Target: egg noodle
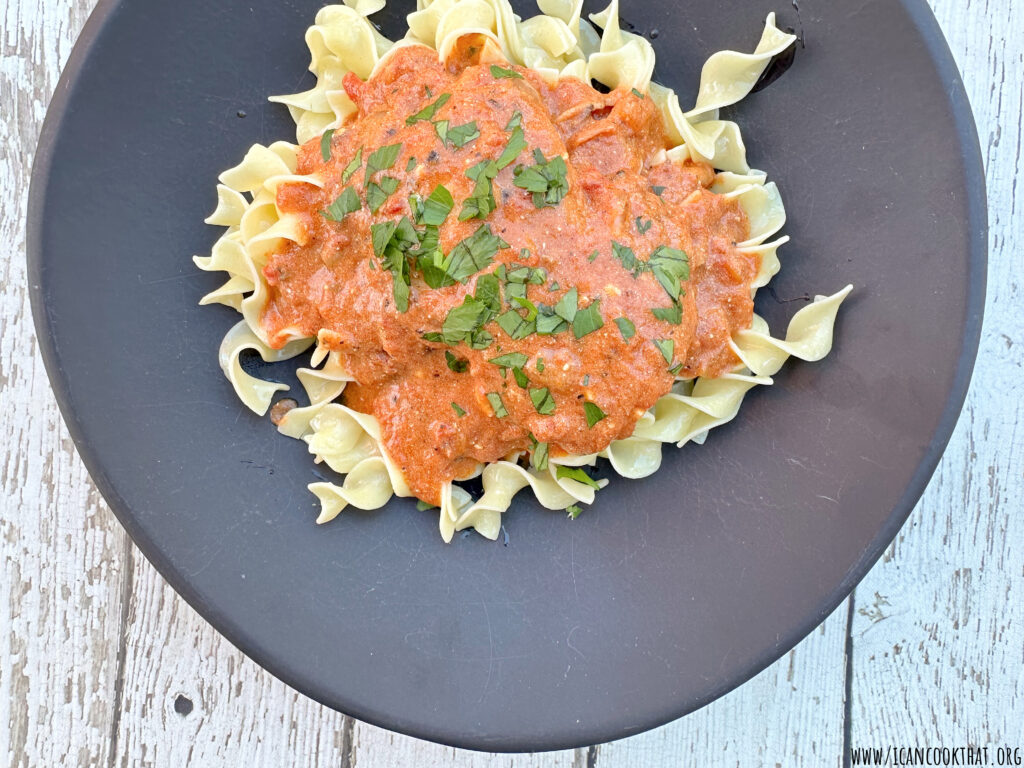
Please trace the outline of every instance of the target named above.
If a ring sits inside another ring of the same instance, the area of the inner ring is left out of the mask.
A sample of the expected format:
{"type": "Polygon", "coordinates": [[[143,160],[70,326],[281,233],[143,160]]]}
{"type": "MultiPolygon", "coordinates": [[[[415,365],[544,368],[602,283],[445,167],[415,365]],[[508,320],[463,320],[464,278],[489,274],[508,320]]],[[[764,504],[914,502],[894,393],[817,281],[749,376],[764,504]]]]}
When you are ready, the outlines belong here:
{"type": "MultiPolygon", "coordinates": [[[[737,200],[749,218],[750,239],[738,244],[739,251],[760,257],[760,270],[751,287],[752,292],[767,284],[780,267],[777,251],[790,238],[776,237],[786,218],[776,185],[748,166],[738,125],[719,118],[719,110],[747,96],[772,58],[794,43],[795,37],[779,30],[771,13],[754,52],[718,51],[704,64],[695,105],[684,113],[673,90],[650,81],[656,57],[649,41],[619,28],[618,0],[600,13],[581,19],[582,0],[539,0],[540,14],[524,20],[515,15],[507,0],[418,0],[417,10],[409,15],[407,36],[394,42],[383,37],[366,17],[384,8],[384,0],[349,0],[320,10],[305,37],[317,86],[303,93],[271,98],[289,108],[300,145],[332,128],[341,131],[357,108],[341,85],[348,71],[366,81],[395,51],[404,46],[430,46],[444,61],[462,35],[484,35],[508,62],[532,68],[550,82],[569,76],[615,88],[635,88],[655,99],[672,146],[665,160],[707,162],[718,172],[710,190],[737,200]]],[[[518,455],[477,467],[484,491],[477,500],[453,481],[443,487],[439,515],[440,535],[449,542],[456,531],[471,528],[493,541],[499,535],[501,516],[517,493],[528,485],[542,506],[558,510],[595,501],[595,487],[558,474],[557,467],[593,465],[602,456],[625,478],[643,478],[660,468],[662,443],[704,442],[709,430],[734,418],[748,390],[767,384],[789,357],[818,361],[830,352],[836,312],[852,286],[829,296],[819,296],[792,317],[783,340],[772,337],[764,320],[755,314],[751,326],[734,334],[729,345],[741,364],[721,377],[677,381],[638,422],[632,435],[592,455],[551,457],[546,470],[522,467],[518,455]]],[[[260,380],[245,372],[239,358],[252,349],[268,362],[290,359],[314,347],[316,338],[294,338],[281,349],[272,349],[259,321],[270,292],[262,268],[285,241],[301,239],[300,226],[294,216],[277,210],[277,187],[284,183],[325,185],[316,175],[296,175],[297,146],[281,140],[268,146],[254,145],[239,164],[221,174],[216,209],[206,222],[228,228],[207,257],[194,257],[200,270],[228,272],[227,283],[203,297],[201,304],[220,303],[236,309],[244,318],[227,333],[220,347],[219,362],[243,404],[263,416],[284,384],[260,380]]],[[[345,477],[343,483],[317,482],[308,486],[322,504],[317,523],[331,520],[348,505],[367,510],[383,507],[393,495],[412,496],[403,475],[384,450],[378,420],[337,402],[349,380],[336,352],[316,346],[309,367],[297,370],[310,404],[290,410],[279,423],[279,432],[306,442],[315,459],[345,477]]]]}

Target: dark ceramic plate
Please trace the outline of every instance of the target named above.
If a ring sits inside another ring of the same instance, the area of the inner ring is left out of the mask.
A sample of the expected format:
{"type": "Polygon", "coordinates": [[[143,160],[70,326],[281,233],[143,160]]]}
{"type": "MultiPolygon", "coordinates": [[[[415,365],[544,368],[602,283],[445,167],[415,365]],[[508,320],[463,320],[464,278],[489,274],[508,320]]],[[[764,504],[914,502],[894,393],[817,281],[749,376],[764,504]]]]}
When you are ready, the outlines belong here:
{"type": "MultiPolygon", "coordinates": [[[[303,443],[282,437],[241,406],[216,364],[218,343],[237,315],[195,303],[220,281],[193,268],[191,254],[207,252],[218,233],[201,222],[214,205],[214,178],[254,143],[294,136],[285,110],[264,98],[306,87],[307,52],[301,40],[319,1],[101,0],[66,68],[43,131],[32,184],[28,256],[39,343],[64,416],[95,482],[136,543],[174,587],[229,640],[294,688],[362,720],[435,741],[484,750],[549,750],[628,736],[691,712],[745,681],[795,645],[848,594],[894,536],[923,490],[953,429],[969,380],[981,323],[986,261],[986,210],[980,155],[969,106],[941,32],[922,0],[858,0],[855,14],[846,3],[768,0],[726,4],[713,0],[623,0],[623,16],[637,31],[650,34],[658,56],[656,79],[678,89],[684,104],[693,100],[703,59],[720,48],[751,49],[769,9],[804,37],[790,71],[730,112],[742,124],[751,162],[779,183],[790,215],[782,271],[757,306],[779,332],[807,294],[857,287],[841,311],[833,355],[821,364],[788,364],[773,386],[752,392],[735,422],[713,431],[705,445],[668,450],[661,472],[636,483],[617,477],[578,521],[543,510],[522,494],[505,518],[506,537],[494,544],[473,534],[442,544],[434,513],[421,513],[406,499],[375,513],[348,511],[327,527],[314,526],[311,462],[303,443]]],[[[376,19],[394,36],[412,3],[395,1],[376,19]]]]}

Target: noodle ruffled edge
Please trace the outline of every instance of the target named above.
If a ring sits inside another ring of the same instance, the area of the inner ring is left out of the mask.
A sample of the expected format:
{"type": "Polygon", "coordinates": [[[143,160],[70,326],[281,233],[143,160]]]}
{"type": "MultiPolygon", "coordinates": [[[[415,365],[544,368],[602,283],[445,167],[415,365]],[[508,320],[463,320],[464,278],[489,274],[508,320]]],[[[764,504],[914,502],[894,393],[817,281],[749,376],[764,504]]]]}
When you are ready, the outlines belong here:
{"type": "MultiPolygon", "coordinates": [[[[345,0],[345,4],[323,7],[305,36],[317,85],[307,92],[270,98],[290,109],[300,145],[343,123],[356,109],[341,85],[350,70],[364,80],[372,76],[393,51],[407,45],[427,45],[444,58],[463,34],[482,34],[507,61],[534,69],[551,82],[567,75],[613,88],[624,86],[649,94],[659,107],[672,147],[665,160],[707,162],[718,171],[711,190],[737,199],[749,217],[751,237],[738,248],[762,258],[751,293],[767,284],[780,267],[777,251],[789,238],[775,236],[785,224],[785,210],[776,185],[748,165],[739,126],[719,118],[719,110],[746,97],[773,57],[793,44],[795,37],[776,28],[774,14],[769,14],[754,52],[718,51],[704,63],[695,107],[684,113],[673,90],[651,82],[655,55],[648,40],[619,28],[618,0],[588,20],[581,18],[582,0],[537,0],[541,14],[522,21],[505,0],[417,0],[417,10],[407,17],[409,32],[399,41],[386,40],[366,18],[384,7],[384,0],[345,0]]],[[[483,492],[477,500],[453,482],[444,486],[439,514],[440,534],[448,543],[457,531],[471,528],[493,541],[515,494],[529,485],[540,505],[555,510],[594,502],[596,488],[558,474],[558,466],[590,466],[603,456],[619,475],[633,480],[651,475],[661,466],[661,444],[703,443],[710,429],[734,419],[748,390],[767,384],[790,356],[815,362],[830,353],[837,310],[853,286],[828,296],[818,296],[791,318],[784,339],[771,337],[766,321],[755,314],[750,328],[736,333],[729,344],[741,362],[735,370],[715,379],[680,380],[640,419],[631,437],[614,442],[598,454],[551,458],[545,471],[521,467],[518,454],[477,468],[472,476],[481,475],[483,492]]],[[[289,240],[303,245],[307,235],[296,217],[281,212],[276,205],[276,188],[283,183],[324,184],[318,176],[295,174],[297,146],[283,141],[253,146],[238,165],[219,175],[216,209],[205,222],[227,228],[207,257],[193,257],[200,270],[227,272],[228,281],[202,298],[200,304],[221,303],[243,315],[223,339],[219,363],[241,401],[256,414],[265,415],[276,393],[289,387],[261,380],[246,373],[238,360],[244,350],[254,350],[267,362],[283,361],[305,352],[317,342],[296,330],[284,348],[272,349],[259,322],[269,292],[262,270],[271,254],[289,240]]],[[[320,502],[319,524],[330,521],[348,506],[369,510],[383,507],[393,495],[412,496],[401,473],[384,451],[377,419],[336,402],[349,378],[335,353],[316,346],[309,367],[297,371],[310,404],[290,410],[278,424],[280,433],[306,442],[314,459],[346,477],[341,485],[321,481],[307,486],[320,502]]]]}

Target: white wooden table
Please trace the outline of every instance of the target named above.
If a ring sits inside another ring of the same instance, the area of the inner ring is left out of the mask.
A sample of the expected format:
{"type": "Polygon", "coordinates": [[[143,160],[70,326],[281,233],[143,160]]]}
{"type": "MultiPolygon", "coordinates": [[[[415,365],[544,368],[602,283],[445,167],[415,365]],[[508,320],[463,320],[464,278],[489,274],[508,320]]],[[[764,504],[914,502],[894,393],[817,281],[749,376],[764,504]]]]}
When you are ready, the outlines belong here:
{"type": "Polygon", "coordinates": [[[95,0],[4,0],[0,37],[0,399],[2,503],[0,515],[0,765],[165,766],[528,766],[544,768],[643,766],[849,766],[851,748],[877,745],[1024,747],[1024,268],[1024,186],[1014,178],[1021,171],[1024,10],[1012,0],[931,0],[966,82],[976,118],[987,170],[991,222],[989,282],[984,332],[970,395],[951,443],[926,493],[896,541],[847,602],[787,656],[744,686],[687,718],[635,738],[582,750],[535,755],[485,755],[441,747],[362,724],[318,705],[280,683],[227,643],[169,588],[134,547],[91,484],[62,422],[36,348],[26,285],[24,221],[30,168],[41,123],[58,75],[95,0]]]}

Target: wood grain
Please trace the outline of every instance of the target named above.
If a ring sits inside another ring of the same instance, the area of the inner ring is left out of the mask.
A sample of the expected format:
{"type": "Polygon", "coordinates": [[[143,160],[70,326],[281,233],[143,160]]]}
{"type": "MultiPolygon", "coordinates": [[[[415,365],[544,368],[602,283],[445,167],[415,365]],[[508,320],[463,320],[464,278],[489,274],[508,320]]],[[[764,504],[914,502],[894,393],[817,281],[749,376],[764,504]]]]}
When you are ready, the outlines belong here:
{"type": "Polygon", "coordinates": [[[0,199],[4,208],[0,220],[0,362],[0,432],[6,441],[0,474],[3,489],[0,527],[0,764],[7,755],[14,766],[49,766],[67,762],[93,766],[107,761],[112,729],[112,709],[117,673],[117,642],[125,604],[122,591],[127,536],[109,514],[78,459],[59,414],[38,354],[31,322],[24,256],[28,180],[38,132],[51,91],[92,4],[40,2],[4,5],[0,57],[0,199]]]}
{"type": "Polygon", "coordinates": [[[599,768],[625,766],[835,766],[849,760],[848,746],[998,744],[1024,747],[1024,568],[1020,554],[1024,549],[1024,438],[1021,425],[1024,331],[1020,272],[1020,208],[1015,175],[1020,171],[1024,14],[1008,0],[932,0],[965,78],[985,152],[992,224],[989,290],[984,337],[968,405],[938,471],[907,526],[852,599],[787,656],[741,688],[691,716],[646,734],[586,750],[538,755],[488,755],[444,748],[353,721],[292,691],[239,653],[177,597],[129,542],[87,477],[56,409],[32,332],[24,263],[24,224],[29,169],[43,115],[56,80],[94,0],[2,0],[0,55],[0,198],[5,202],[0,217],[0,354],[1,426],[8,442],[2,454],[0,539],[0,754],[13,766],[242,766],[509,766],[513,768],[599,768]]]}
{"type": "Polygon", "coordinates": [[[1016,178],[1021,173],[1024,16],[1019,3],[933,0],[933,7],[960,68],[972,103],[985,162],[989,196],[990,244],[987,305],[981,346],[968,400],[954,436],[921,502],[881,561],[856,590],[853,626],[851,744],[956,745],[966,744],[1024,746],[1024,458],[1024,324],[1021,261],[1021,196],[1016,178]]]}

